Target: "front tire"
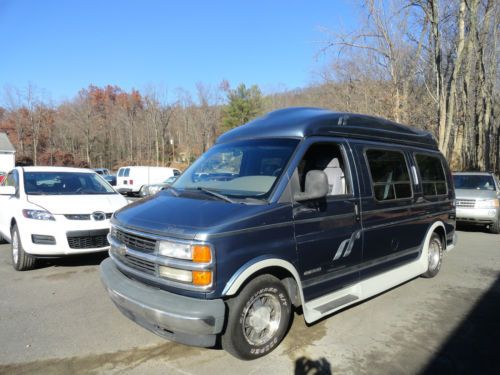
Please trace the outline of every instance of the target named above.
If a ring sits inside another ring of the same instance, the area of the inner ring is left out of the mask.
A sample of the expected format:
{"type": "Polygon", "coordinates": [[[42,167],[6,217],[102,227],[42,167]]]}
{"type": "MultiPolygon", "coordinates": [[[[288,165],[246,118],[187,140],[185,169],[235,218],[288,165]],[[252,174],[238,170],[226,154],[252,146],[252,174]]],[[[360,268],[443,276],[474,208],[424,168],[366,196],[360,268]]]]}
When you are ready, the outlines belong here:
{"type": "Polygon", "coordinates": [[[496,234],[500,234],[500,217],[498,220],[490,225],[489,228],[490,233],[496,234]]]}
{"type": "Polygon", "coordinates": [[[422,275],[423,277],[428,278],[432,278],[436,276],[439,272],[442,264],[443,252],[443,245],[440,237],[435,231],[431,237],[428,247],[428,268],[427,272],[422,275]]]}
{"type": "Polygon", "coordinates": [[[227,301],[228,311],[229,309],[227,326],[222,338],[222,347],[228,352],[239,359],[248,360],[256,359],[269,353],[276,348],[283,338],[288,330],[291,316],[291,300],[285,287],[276,277],[269,275],[263,275],[257,277],[245,286],[238,296],[227,301]]]}
{"type": "Polygon", "coordinates": [[[22,246],[17,225],[14,224],[11,230],[11,254],[13,267],[18,271],[30,270],[34,268],[36,263],[36,258],[29,254],[25,252],[22,246]]]}

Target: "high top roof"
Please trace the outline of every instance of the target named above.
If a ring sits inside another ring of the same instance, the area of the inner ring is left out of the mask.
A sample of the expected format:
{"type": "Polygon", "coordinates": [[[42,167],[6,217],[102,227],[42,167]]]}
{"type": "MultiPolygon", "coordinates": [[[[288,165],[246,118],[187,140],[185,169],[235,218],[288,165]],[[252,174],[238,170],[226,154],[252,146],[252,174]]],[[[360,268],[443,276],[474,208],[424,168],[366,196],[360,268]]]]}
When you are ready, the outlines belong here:
{"type": "Polygon", "coordinates": [[[437,150],[438,146],[432,134],[428,132],[396,123],[392,121],[373,116],[350,113],[334,112],[319,108],[295,107],[278,110],[258,118],[244,125],[229,131],[218,138],[217,143],[222,143],[235,140],[262,138],[281,138],[285,137],[300,138],[312,136],[331,136],[355,138],[380,141],[387,141],[393,143],[405,144],[437,150]]]}

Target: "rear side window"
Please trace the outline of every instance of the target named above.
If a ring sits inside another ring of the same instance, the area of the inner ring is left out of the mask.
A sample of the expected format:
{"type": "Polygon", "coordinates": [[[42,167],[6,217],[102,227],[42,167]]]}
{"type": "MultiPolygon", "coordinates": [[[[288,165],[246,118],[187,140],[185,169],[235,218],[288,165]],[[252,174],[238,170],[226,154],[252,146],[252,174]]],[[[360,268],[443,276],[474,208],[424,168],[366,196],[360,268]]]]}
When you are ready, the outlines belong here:
{"type": "Polygon", "coordinates": [[[121,168],[120,168],[118,172],[118,177],[122,177],[124,173],[125,169],[121,168]]]}
{"type": "Polygon", "coordinates": [[[424,196],[431,196],[447,194],[447,189],[446,180],[442,164],[440,159],[433,156],[422,154],[416,154],[415,157],[422,181],[423,192],[424,196]]]}
{"type": "Polygon", "coordinates": [[[407,198],[412,197],[412,191],[408,168],[404,156],[401,152],[385,150],[372,150],[366,150],[366,154],[370,169],[372,182],[375,198],[379,201],[383,201],[407,198]]]}
{"type": "Polygon", "coordinates": [[[130,169],[131,168],[126,168],[124,171],[123,177],[129,177],[130,169]]]}

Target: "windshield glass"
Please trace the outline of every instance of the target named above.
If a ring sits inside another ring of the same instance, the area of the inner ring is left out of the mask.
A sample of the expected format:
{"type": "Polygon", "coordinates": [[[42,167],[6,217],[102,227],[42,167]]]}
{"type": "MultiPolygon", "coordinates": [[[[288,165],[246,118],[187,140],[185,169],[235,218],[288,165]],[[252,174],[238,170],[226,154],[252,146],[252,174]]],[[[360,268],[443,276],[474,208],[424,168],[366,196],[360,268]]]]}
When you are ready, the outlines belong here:
{"type": "Polygon", "coordinates": [[[176,180],[172,187],[176,189],[208,189],[229,196],[237,198],[267,198],[277,180],[282,173],[299,140],[283,139],[267,139],[265,140],[252,140],[233,142],[214,146],[204,154],[176,180]]]}
{"type": "Polygon", "coordinates": [[[73,195],[96,194],[115,194],[115,192],[108,183],[104,181],[101,177],[96,174],[90,173],[66,172],[24,172],[24,178],[25,192],[29,195],[73,195]]]}
{"type": "Polygon", "coordinates": [[[491,175],[453,175],[454,183],[456,189],[463,189],[484,190],[495,190],[495,186],[493,178],[491,175]]]}

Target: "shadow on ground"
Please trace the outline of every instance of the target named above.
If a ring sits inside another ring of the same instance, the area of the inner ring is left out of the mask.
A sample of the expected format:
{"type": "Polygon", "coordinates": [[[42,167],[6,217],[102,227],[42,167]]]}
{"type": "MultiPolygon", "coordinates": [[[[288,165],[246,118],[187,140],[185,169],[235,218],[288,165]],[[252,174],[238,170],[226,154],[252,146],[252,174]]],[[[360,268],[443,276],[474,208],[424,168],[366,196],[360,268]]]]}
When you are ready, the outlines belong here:
{"type": "Polygon", "coordinates": [[[37,268],[54,267],[65,267],[88,266],[92,266],[99,265],[102,261],[108,257],[108,251],[103,252],[88,254],[72,255],[59,258],[49,259],[40,259],[37,264],[37,268]]]}
{"type": "MultiPolygon", "coordinates": [[[[460,231],[471,232],[486,233],[490,233],[490,232],[489,228],[485,225],[476,225],[465,223],[457,223],[457,225],[456,229],[460,231]]],[[[495,234],[492,233],[490,234],[494,236],[495,234]]]]}
{"type": "Polygon", "coordinates": [[[317,360],[312,360],[306,357],[299,357],[295,362],[295,370],[294,375],[332,375],[331,369],[331,365],[325,358],[321,358],[317,360]]]}
{"type": "Polygon", "coordinates": [[[469,314],[449,337],[427,366],[421,373],[426,374],[500,374],[500,275],[496,281],[477,303],[469,314]]]}

